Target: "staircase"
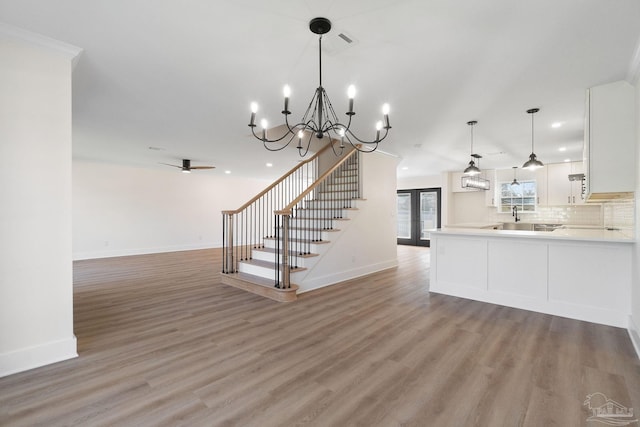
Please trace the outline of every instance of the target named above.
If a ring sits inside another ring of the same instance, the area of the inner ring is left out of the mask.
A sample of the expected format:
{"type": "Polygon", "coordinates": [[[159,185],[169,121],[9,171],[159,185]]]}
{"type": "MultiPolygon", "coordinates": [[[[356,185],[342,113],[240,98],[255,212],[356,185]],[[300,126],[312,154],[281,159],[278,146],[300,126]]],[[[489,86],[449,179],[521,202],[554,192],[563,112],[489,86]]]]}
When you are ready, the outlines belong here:
{"type": "Polygon", "coordinates": [[[240,208],[233,211],[223,211],[223,259],[222,282],[277,301],[288,302],[295,300],[298,287],[295,282],[304,278],[305,272],[314,266],[329,247],[332,240],[357,208],[354,202],[360,198],[359,151],[353,150],[337,160],[335,164],[323,172],[319,170],[319,158],[323,151],[297,166],[240,208]]]}

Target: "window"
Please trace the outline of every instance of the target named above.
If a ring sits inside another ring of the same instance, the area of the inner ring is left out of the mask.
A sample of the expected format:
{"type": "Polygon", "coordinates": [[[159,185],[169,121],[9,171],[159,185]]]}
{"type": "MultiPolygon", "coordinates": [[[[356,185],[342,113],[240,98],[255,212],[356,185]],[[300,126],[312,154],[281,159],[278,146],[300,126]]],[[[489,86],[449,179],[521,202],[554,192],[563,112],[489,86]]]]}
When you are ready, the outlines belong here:
{"type": "Polygon", "coordinates": [[[521,212],[536,212],[536,206],[537,195],[536,190],[536,181],[522,181],[517,185],[512,186],[510,182],[505,182],[500,184],[500,199],[499,212],[503,212],[510,213],[512,210],[515,205],[521,212]]]}

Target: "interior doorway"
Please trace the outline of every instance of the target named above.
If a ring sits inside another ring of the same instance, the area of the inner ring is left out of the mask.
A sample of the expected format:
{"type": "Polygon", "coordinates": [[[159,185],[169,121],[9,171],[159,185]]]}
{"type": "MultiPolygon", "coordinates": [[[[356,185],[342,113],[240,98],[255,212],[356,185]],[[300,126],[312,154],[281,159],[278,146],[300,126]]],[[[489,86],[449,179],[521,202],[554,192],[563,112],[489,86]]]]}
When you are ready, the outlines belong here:
{"type": "Polygon", "coordinates": [[[428,188],[424,189],[397,190],[397,244],[420,246],[430,246],[430,231],[434,230],[441,227],[441,188],[428,188]]]}

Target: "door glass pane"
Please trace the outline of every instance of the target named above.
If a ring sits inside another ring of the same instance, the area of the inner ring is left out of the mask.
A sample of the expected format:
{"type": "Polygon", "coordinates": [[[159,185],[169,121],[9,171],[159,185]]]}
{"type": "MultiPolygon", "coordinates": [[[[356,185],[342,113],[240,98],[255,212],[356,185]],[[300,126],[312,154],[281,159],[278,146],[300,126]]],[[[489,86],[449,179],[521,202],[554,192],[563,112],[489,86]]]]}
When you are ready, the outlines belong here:
{"type": "Polygon", "coordinates": [[[411,193],[402,193],[397,195],[397,238],[406,239],[411,239],[411,193]]]}
{"type": "Polygon", "coordinates": [[[427,240],[431,237],[429,231],[436,230],[438,222],[437,202],[437,193],[433,192],[420,192],[420,240],[427,240]]]}

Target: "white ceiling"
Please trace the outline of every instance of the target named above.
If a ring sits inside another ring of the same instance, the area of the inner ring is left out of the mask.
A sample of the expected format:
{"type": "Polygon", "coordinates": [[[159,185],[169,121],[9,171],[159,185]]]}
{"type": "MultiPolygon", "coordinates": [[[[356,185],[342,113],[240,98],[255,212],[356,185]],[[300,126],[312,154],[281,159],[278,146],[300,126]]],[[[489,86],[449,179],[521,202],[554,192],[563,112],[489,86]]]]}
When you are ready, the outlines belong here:
{"type": "Polygon", "coordinates": [[[191,158],[193,164],[214,164],[218,169],[202,173],[225,173],[265,177],[291,167],[297,154],[269,153],[249,133],[249,103],[256,100],[271,124],[281,123],[282,88],[287,82],[292,88],[290,108],[295,119],[304,112],[318,83],[317,68],[317,37],[308,30],[309,20],[320,15],[333,21],[333,30],[323,38],[323,83],[339,116],[347,109],[346,87],[353,82],[358,89],[354,119],[358,133],[370,139],[383,102],[390,102],[392,131],[380,148],[399,157],[398,176],[432,175],[447,170],[462,170],[469,159],[470,132],[466,122],[475,119],[474,150],[483,155],[482,168],[521,166],[530,154],[531,122],[526,110],[535,106],[541,109],[535,117],[535,152],[544,163],[581,159],[585,88],[622,79],[637,80],[640,33],[640,0],[538,0],[526,2],[509,0],[461,1],[431,0],[328,0],[324,1],[296,0],[184,0],[122,0],[100,1],[72,0],[0,0],[0,21],[84,48],[73,77],[73,149],[75,157],[164,169],[159,163],[191,158]],[[356,41],[349,45],[336,36],[342,32],[356,41]],[[553,122],[563,122],[563,127],[551,129],[553,122]],[[267,170],[266,161],[275,165],[267,170]]]}

